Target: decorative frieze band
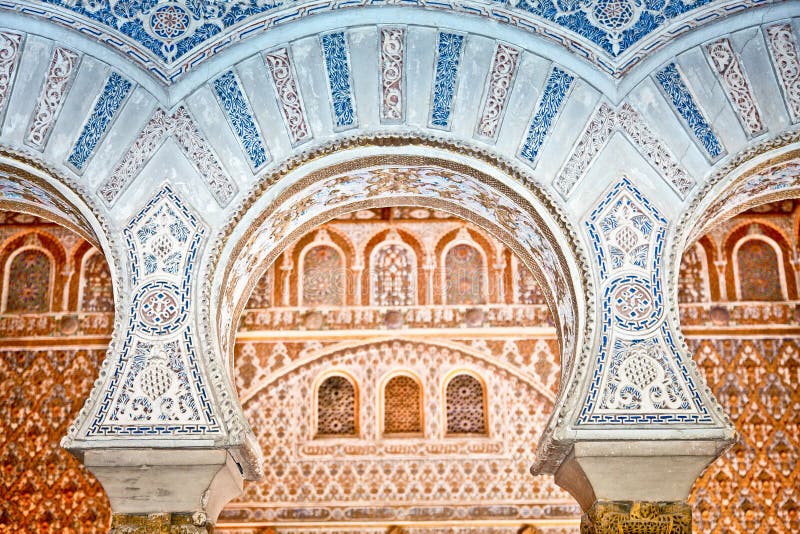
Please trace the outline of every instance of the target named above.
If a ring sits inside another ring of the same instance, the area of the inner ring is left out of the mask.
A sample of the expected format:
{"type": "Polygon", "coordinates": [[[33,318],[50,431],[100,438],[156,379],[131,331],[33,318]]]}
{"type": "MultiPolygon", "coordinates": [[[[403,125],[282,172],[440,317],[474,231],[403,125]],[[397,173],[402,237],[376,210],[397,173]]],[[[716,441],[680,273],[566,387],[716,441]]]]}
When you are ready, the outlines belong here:
{"type": "Polygon", "coordinates": [[[520,151],[520,156],[535,165],[541,147],[553,124],[574,81],[574,77],[561,69],[554,66],[551,72],[531,123],[523,145],[520,151]]]}
{"type": "Polygon", "coordinates": [[[346,40],[344,32],[336,32],[320,36],[327,72],[327,76],[333,112],[334,126],[337,131],[357,126],[357,121],[354,109],[350,69],[346,40]]]}
{"type": "Polygon", "coordinates": [[[17,69],[23,40],[23,36],[17,33],[11,32],[0,32],[0,121],[4,117],[13,85],[17,69]]]}
{"type": "Polygon", "coordinates": [[[262,166],[270,159],[250,105],[245,95],[238,77],[233,71],[229,70],[213,81],[213,85],[218,99],[227,116],[253,169],[256,170],[262,166]]]}
{"type": "Polygon", "coordinates": [[[566,198],[584,175],[592,162],[609,140],[614,131],[621,131],[630,139],[646,159],[673,188],[684,199],[695,184],[694,179],[686,172],[673,155],[646,124],[640,114],[629,104],[623,104],[617,111],[603,101],[594,112],[569,157],[554,181],[554,187],[566,198]]]}
{"type": "Polygon", "coordinates": [[[682,119],[697,141],[711,160],[715,160],[724,154],[725,150],[704,115],[695,101],[675,63],[670,63],[655,74],[655,78],[663,90],[667,98],[671,103],[674,109],[682,119]]]}

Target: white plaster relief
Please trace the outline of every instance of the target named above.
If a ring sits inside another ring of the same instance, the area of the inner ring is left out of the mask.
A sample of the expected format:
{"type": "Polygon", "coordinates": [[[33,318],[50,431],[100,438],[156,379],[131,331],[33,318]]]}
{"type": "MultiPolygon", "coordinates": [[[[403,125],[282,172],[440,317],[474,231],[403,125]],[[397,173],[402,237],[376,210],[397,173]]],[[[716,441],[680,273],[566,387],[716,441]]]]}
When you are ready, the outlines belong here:
{"type": "Polygon", "coordinates": [[[134,141],[131,147],[116,167],[109,178],[104,181],[98,189],[98,193],[107,204],[112,205],[120,195],[130,184],[168,136],[173,136],[189,160],[194,165],[221,206],[227,205],[237,191],[235,184],[222,168],[221,164],[185,107],[181,106],[171,115],[161,108],[157,109],[134,141]]]}
{"type": "Polygon", "coordinates": [[[381,117],[383,121],[400,122],[404,119],[403,88],[403,81],[405,46],[405,31],[400,28],[381,28],[381,35],[380,52],[382,93],[381,100],[381,117]]]}
{"type": "Polygon", "coordinates": [[[800,121],[800,61],[796,41],[789,23],[774,25],[766,28],[767,42],[771,57],[781,85],[786,105],[793,123],[800,121]]]}
{"type": "Polygon", "coordinates": [[[683,199],[695,185],[695,181],[681,166],[673,155],[645,123],[641,116],[630,104],[626,103],[615,111],[607,102],[602,102],[595,111],[554,182],[554,186],[565,198],[586,173],[592,163],[615,131],[620,131],[628,137],[647,160],[683,199]]]}
{"type": "Polygon", "coordinates": [[[520,54],[520,49],[504,43],[498,43],[487,83],[486,95],[480,119],[476,131],[478,135],[492,139],[496,138],[502,118],[510,96],[513,81],[516,71],[520,54]]]}
{"type": "Polygon", "coordinates": [[[270,72],[280,111],[293,146],[301,143],[311,138],[312,134],[307,122],[302,98],[297,85],[296,78],[290,56],[287,48],[281,48],[264,54],[264,58],[270,72]]]}
{"type": "Polygon", "coordinates": [[[56,47],[53,51],[52,58],[25,137],[25,143],[40,150],[44,149],[50,134],[51,130],[59,116],[63,104],[77,69],[80,59],[78,54],[66,48],[56,47]]]}
{"type": "Polygon", "coordinates": [[[23,39],[22,35],[10,32],[0,32],[0,119],[4,116],[7,107],[17,68],[20,50],[23,39]]]}
{"type": "Polygon", "coordinates": [[[751,136],[761,133],[766,129],[754,97],[749,80],[737,56],[732,47],[730,39],[723,38],[706,45],[706,50],[713,66],[720,78],[728,96],[729,100],[739,116],[740,120],[751,136]]]}

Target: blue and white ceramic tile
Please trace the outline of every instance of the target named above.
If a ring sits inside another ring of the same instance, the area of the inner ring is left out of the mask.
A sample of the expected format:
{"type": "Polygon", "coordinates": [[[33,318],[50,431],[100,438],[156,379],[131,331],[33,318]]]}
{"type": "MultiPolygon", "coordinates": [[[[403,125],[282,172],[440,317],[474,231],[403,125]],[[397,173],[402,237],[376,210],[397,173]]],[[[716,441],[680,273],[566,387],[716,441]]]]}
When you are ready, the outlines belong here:
{"type": "Polygon", "coordinates": [[[449,129],[453,102],[455,94],[458,71],[465,37],[459,34],[442,32],[438,36],[437,52],[430,122],[432,126],[449,129]]]}
{"type": "Polygon", "coordinates": [[[530,162],[535,163],[540,149],[574,81],[574,77],[557,67],[553,67],[531,123],[523,145],[520,151],[520,156],[530,162]]]}
{"type": "Polygon", "coordinates": [[[339,130],[357,126],[353,103],[352,88],[350,77],[350,68],[346,40],[344,32],[336,32],[321,36],[321,43],[326,66],[334,120],[335,128],[339,130]]]}
{"type": "Polygon", "coordinates": [[[118,111],[122,106],[132,87],[132,83],[114,71],[107,80],[102,92],[95,103],[92,113],[85,122],[81,133],[74,145],[70,155],[67,160],[76,170],[81,171],[93,153],[96,147],[106,132],[118,111]]]}
{"type": "Polygon", "coordinates": [[[240,142],[254,170],[264,165],[269,159],[261,134],[257,125],[251,108],[244,94],[240,83],[235,73],[229,70],[213,82],[215,92],[221,105],[228,116],[230,123],[240,142]]]}
{"type": "Polygon", "coordinates": [[[674,63],[671,63],[655,74],[656,79],[672,104],[677,113],[681,116],[698,142],[712,160],[719,158],[725,151],[716,135],[698,106],[674,63]]]}

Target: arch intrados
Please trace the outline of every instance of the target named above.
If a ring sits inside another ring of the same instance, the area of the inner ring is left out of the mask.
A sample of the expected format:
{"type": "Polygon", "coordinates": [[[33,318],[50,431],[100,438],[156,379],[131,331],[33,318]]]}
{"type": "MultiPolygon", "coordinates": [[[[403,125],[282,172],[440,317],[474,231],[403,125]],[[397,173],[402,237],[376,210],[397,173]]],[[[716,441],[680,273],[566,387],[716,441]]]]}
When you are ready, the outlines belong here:
{"type": "MultiPolygon", "coordinates": [[[[488,156],[481,157],[507,178],[527,186],[535,201],[523,196],[494,176],[480,170],[487,165],[477,160],[474,166],[446,159],[415,154],[384,153],[379,157],[358,157],[324,166],[311,154],[306,161],[314,161],[314,170],[301,174],[262,207],[254,208],[263,192],[296,169],[290,169],[281,176],[267,177],[224,231],[211,261],[215,287],[226,288],[226,293],[211,294],[210,283],[205,289],[217,318],[215,334],[232,370],[230,352],[236,333],[236,319],[241,316],[248,296],[262,274],[286,246],[313,228],[345,213],[378,207],[417,206],[441,210],[469,221],[491,234],[516,254],[531,271],[542,288],[555,321],[565,362],[573,361],[583,332],[580,324],[584,316],[578,306],[578,295],[585,293],[590,281],[586,276],[584,255],[575,231],[548,195],[532,184],[527,176],[507,163],[488,156]],[[415,170],[406,177],[393,172],[392,195],[381,196],[386,189],[357,196],[346,187],[352,183],[339,184],[338,200],[315,213],[308,213],[318,202],[313,189],[332,179],[373,177],[395,166],[415,170]],[[420,170],[434,170],[437,195],[401,190],[414,179],[431,178],[420,170]],[[441,195],[447,190],[460,192],[469,185],[475,189],[467,194],[491,195],[473,207],[441,195]],[[274,227],[268,219],[279,217],[279,228],[267,236],[259,235],[274,227]],[[538,261],[547,262],[551,278],[546,277],[538,261]],[[526,243],[511,234],[515,231],[527,238],[526,243]],[[228,240],[233,244],[224,244],[234,232],[242,237],[228,240]],[[220,257],[230,258],[221,264],[220,257]],[[535,235],[521,234],[531,230],[535,235]],[[545,218],[555,221],[548,225],[545,218]]],[[[395,138],[372,140],[378,146],[391,145],[395,138]]],[[[333,147],[323,147],[321,156],[337,154],[333,147]]],[[[424,141],[401,138],[408,145],[424,145],[424,141]]],[[[430,148],[452,148],[439,141],[430,148]]],[[[461,150],[469,157],[477,157],[468,150],[461,150]]]]}

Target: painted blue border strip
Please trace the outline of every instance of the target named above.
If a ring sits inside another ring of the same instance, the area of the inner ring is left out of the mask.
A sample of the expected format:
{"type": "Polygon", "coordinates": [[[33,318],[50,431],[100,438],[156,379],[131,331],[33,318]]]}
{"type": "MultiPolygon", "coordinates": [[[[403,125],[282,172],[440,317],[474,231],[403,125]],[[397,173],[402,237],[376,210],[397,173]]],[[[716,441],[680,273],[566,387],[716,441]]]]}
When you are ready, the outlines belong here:
{"type": "Polygon", "coordinates": [[[553,123],[574,80],[573,76],[554,66],[548,79],[543,93],[529,128],[526,138],[519,155],[533,164],[536,160],[540,149],[551,128],[553,123]]]}
{"type": "Polygon", "coordinates": [[[344,128],[356,125],[355,115],[353,106],[350,73],[350,69],[344,32],[337,32],[321,36],[322,48],[326,66],[336,128],[344,128]]]}
{"type": "Polygon", "coordinates": [[[92,113],[84,124],[82,132],[77,140],[67,161],[81,171],[90,157],[132,88],[132,83],[114,71],[108,78],[102,92],[95,105],[92,113]]]}
{"type": "Polygon", "coordinates": [[[269,160],[268,154],[260,132],[256,124],[251,107],[245,97],[238,78],[233,71],[229,70],[215,80],[213,84],[220,103],[229,117],[230,123],[254,169],[257,169],[269,160]]]}
{"type": "Polygon", "coordinates": [[[441,32],[438,39],[432,111],[431,112],[431,125],[442,128],[449,128],[453,101],[464,36],[459,34],[441,32]]]}
{"type": "Polygon", "coordinates": [[[701,145],[712,159],[716,159],[725,152],[716,135],[697,105],[688,88],[674,63],[670,63],[654,75],[657,80],[670,100],[674,108],[684,120],[701,145]]]}

